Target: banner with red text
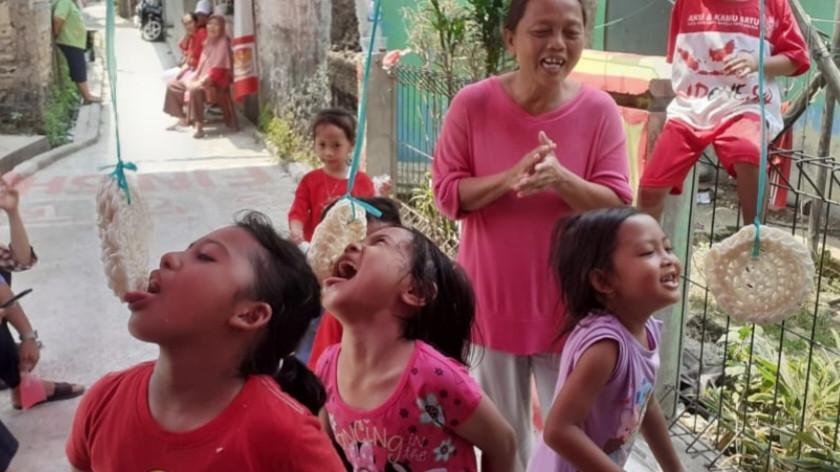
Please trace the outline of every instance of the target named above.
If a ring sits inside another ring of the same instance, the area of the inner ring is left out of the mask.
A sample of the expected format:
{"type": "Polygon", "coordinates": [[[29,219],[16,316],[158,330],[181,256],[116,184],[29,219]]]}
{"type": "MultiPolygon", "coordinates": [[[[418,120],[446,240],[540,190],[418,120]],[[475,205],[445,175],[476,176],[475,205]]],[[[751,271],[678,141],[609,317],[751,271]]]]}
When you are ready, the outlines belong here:
{"type": "Polygon", "coordinates": [[[235,6],[234,21],[233,55],[234,75],[234,97],[237,102],[241,102],[244,96],[256,93],[259,88],[257,69],[257,59],[256,50],[253,5],[253,0],[237,0],[235,6]]]}

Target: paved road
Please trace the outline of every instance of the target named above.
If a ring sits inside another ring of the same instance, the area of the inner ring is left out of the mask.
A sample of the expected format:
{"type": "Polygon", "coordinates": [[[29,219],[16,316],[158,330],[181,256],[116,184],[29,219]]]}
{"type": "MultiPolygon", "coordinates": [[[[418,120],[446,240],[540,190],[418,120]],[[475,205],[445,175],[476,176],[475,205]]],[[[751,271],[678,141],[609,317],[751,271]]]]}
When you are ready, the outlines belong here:
{"type": "MultiPolygon", "coordinates": [[[[107,107],[99,144],[67,157],[20,183],[23,215],[41,262],[31,271],[15,275],[14,289],[35,288],[33,293],[21,302],[45,344],[37,373],[45,378],[83,382],[89,385],[108,371],[125,368],[156,355],[156,348],[133,339],[126,331],[127,311],[107,288],[100,261],[94,200],[102,166],[115,163],[114,126],[107,107]]],[[[278,166],[247,129],[235,134],[210,128],[210,137],[195,141],[189,132],[170,132],[163,129],[173,121],[161,112],[165,85],[160,79],[163,70],[175,62],[164,43],[144,43],[135,28],[123,22],[116,29],[116,47],[118,58],[118,100],[123,159],[138,163],[140,188],[153,210],[155,227],[152,258],[155,263],[164,251],[186,247],[192,240],[217,227],[229,223],[237,209],[254,208],[266,212],[285,231],[285,215],[293,198],[294,182],[278,166]]],[[[78,400],[40,405],[26,412],[14,411],[6,397],[0,397],[0,418],[20,440],[20,451],[13,464],[16,472],[68,471],[63,447],[78,400]]],[[[104,26],[104,5],[99,3],[86,11],[104,26]]],[[[0,240],[7,241],[8,233],[4,220],[0,219],[0,240]]]]}

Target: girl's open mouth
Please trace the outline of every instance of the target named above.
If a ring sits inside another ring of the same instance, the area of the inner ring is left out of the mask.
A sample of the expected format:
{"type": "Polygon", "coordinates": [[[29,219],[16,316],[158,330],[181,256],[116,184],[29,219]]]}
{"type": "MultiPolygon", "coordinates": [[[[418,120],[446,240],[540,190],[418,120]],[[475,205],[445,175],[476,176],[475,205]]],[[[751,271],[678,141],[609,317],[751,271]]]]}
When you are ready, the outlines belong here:
{"type": "Polygon", "coordinates": [[[125,294],[122,301],[128,304],[131,311],[137,311],[143,308],[150,301],[161,292],[161,284],[158,271],[153,271],[150,276],[147,290],[143,290],[133,291],[125,294]]]}
{"type": "Polygon", "coordinates": [[[343,256],[338,259],[333,268],[333,275],[324,280],[323,283],[324,288],[328,288],[351,279],[357,274],[357,265],[347,256],[343,256]]]}

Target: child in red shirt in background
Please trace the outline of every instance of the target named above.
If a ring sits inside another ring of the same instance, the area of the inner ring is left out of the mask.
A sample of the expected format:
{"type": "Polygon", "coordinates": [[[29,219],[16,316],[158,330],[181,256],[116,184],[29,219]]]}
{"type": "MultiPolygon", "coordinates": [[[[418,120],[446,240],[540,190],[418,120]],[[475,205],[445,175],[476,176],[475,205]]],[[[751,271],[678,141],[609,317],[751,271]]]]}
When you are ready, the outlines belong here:
{"type": "Polygon", "coordinates": [[[320,311],[318,282],[299,249],[276,234],[266,216],[250,211],[234,225],[219,229],[195,241],[184,251],[164,254],[158,270],[151,271],[148,290],[129,293],[124,297],[131,311],[128,330],[138,339],[160,345],[159,359],[106,376],[91,387],[78,409],[66,449],[73,471],[117,472],[149,470],[221,472],[290,472],[341,471],[345,470],[330,441],[313,415],[325,402],[325,390],[315,376],[290,355],[312,320],[320,311]]]}
{"type": "MultiPolygon", "coordinates": [[[[320,356],[328,347],[341,342],[343,328],[339,321],[329,313],[325,311],[315,334],[308,360],[308,367],[314,371],[320,356]]],[[[381,197],[362,198],[359,199],[379,210],[381,214],[378,218],[369,213],[366,213],[368,235],[382,228],[390,226],[401,226],[401,220],[397,203],[392,199],[381,197]]],[[[332,204],[324,210],[324,215],[331,208],[332,204]]]]}
{"type": "MultiPolygon", "coordinates": [[[[318,112],[312,126],[316,154],[324,166],[308,173],[301,179],[295,194],[295,198],[288,215],[288,220],[290,231],[289,239],[296,244],[310,241],[315,228],[320,221],[325,208],[331,203],[347,193],[349,162],[354,146],[356,130],[356,119],[350,112],[339,109],[329,109],[318,112]]],[[[366,173],[359,171],[356,175],[352,195],[358,197],[373,197],[375,194],[374,183],[366,173]]]]}

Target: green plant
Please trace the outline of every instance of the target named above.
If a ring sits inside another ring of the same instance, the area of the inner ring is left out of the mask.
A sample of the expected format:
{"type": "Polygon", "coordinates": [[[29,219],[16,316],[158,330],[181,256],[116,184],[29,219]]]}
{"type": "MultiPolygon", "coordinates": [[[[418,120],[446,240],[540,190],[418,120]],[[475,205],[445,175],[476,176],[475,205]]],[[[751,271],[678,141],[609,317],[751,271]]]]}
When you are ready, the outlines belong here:
{"type": "Polygon", "coordinates": [[[319,161],[314,153],[312,144],[295,130],[294,116],[289,111],[283,116],[277,116],[267,107],[262,107],[259,119],[259,128],[265,135],[267,140],[275,147],[276,151],[281,157],[317,166],[319,161]]]}
{"type": "Polygon", "coordinates": [[[484,65],[486,53],[478,36],[478,26],[473,20],[469,10],[461,3],[454,0],[428,0],[423,2],[418,2],[413,8],[404,8],[403,13],[408,29],[408,44],[412,51],[419,55],[425,66],[436,69],[449,76],[466,76],[476,80],[484,77],[484,65]]]}
{"type": "Polygon", "coordinates": [[[431,182],[431,174],[427,172],[420,181],[418,186],[412,189],[409,201],[409,205],[417,211],[428,223],[431,228],[433,228],[436,234],[428,235],[439,244],[445,244],[453,240],[457,241],[459,232],[457,224],[440,213],[434,201],[434,197],[431,182]]]}
{"type": "Polygon", "coordinates": [[[327,74],[326,65],[319,67],[312,76],[303,81],[277,101],[279,105],[275,108],[265,106],[260,110],[259,124],[260,130],[266,135],[266,139],[274,145],[281,157],[301,162],[305,162],[316,168],[320,163],[314,152],[311,133],[311,120],[320,110],[328,107],[331,94],[327,74]]]}
{"type": "MultiPolygon", "coordinates": [[[[840,356],[834,351],[822,348],[814,348],[810,356],[780,353],[774,340],[765,335],[761,326],[733,326],[728,333],[727,361],[723,383],[707,391],[704,401],[707,408],[721,419],[716,430],[717,446],[729,454],[742,458],[741,467],[745,470],[765,470],[769,463],[771,470],[793,470],[797,467],[809,467],[813,470],[838,470],[840,455],[832,451],[836,431],[840,393],[840,356]]],[[[840,342],[840,337],[835,330],[831,332],[836,346],[840,342]]]]}
{"type": "Polygon", "coordinates": [[[486,76],[494,75],[509,67],[505,60],[507,56],[503,32],[503,27],[510,0],[468,0],[471,7],[471,14],[473,22],[477,27],[477,35],[485,52],[485,72],[486,76]]]}
{"type": "Polygon", "coordinates": [[[51,86],[48,100],[44,112],[43,132],[52,147],[57,147],[70,141],[71,139],[68,133],[72,125],[79,106],[80,98],[76,86],[69,77],[69,69],[63,55],[58,54],[58,71],[55,84],[51,86]]]}

